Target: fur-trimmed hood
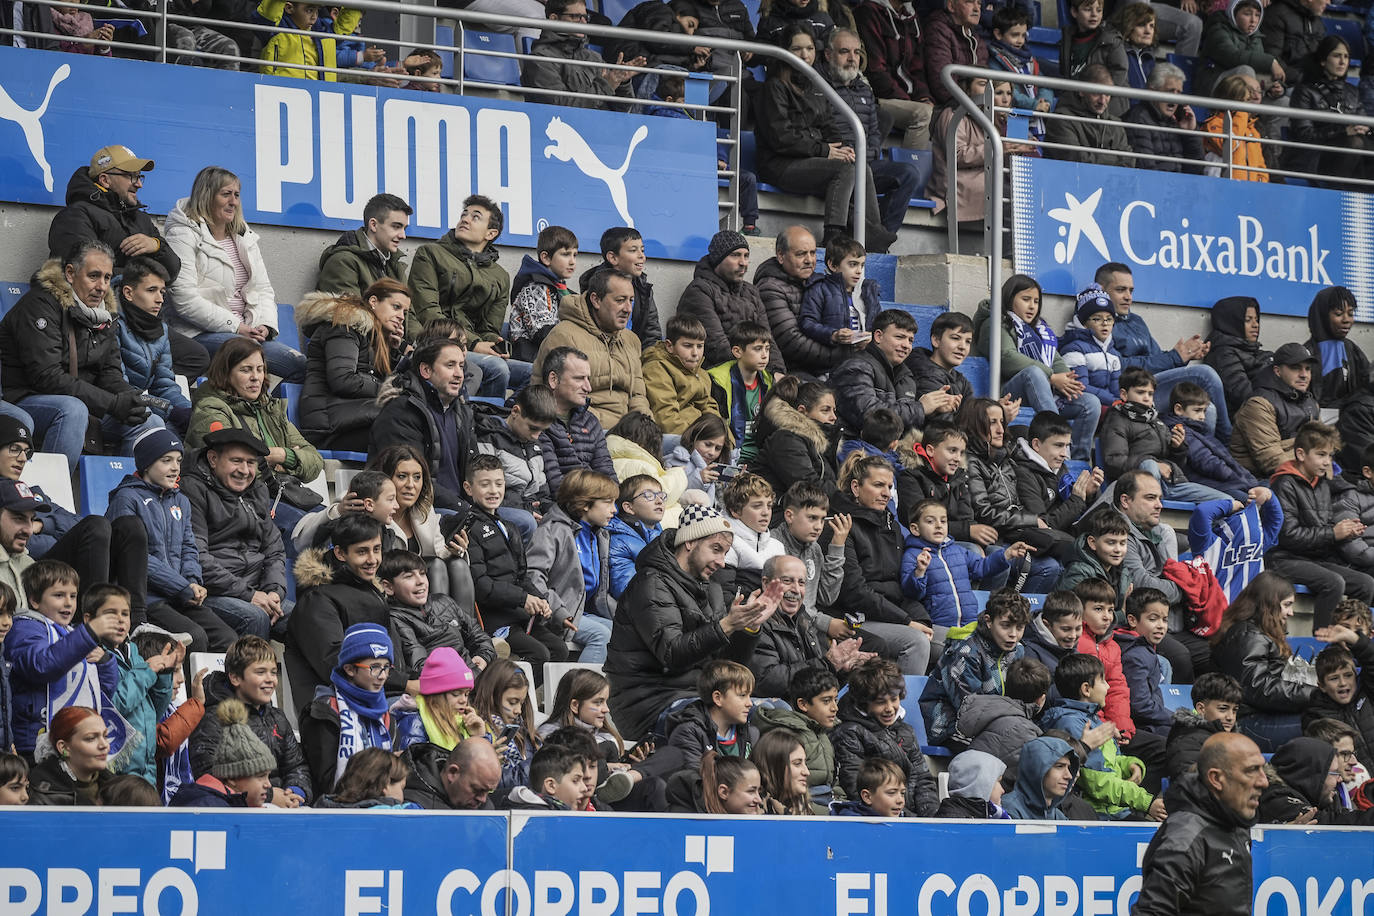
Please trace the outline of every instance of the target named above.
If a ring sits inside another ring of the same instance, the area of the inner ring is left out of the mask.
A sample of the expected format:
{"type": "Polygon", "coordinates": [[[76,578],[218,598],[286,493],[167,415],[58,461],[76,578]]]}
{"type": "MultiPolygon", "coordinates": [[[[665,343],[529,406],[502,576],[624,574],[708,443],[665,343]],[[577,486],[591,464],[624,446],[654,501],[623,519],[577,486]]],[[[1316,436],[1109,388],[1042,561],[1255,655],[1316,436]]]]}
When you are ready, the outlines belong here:
{"type": "Polygon", "coordinates": [[[820,455],[826,455],[828,449],[832,454],[835,448],[829,441],[820,424],[789,404],[782,397],[773,397],[766,401],[763,411],[765,418],[774,425],[775,430],[791,432],[810,441],[820,455]]]}
{"type": "Polygon", "coordinates": [[[372,314],[356,297],[324,292],[309,292],[295,308],[295,318],[303,341],[307,339],[315,328],[326,323],[336,326],[346,326],[364,336],[375,332],[375,320],[372,314]]]}
{"type": "MultiPolygon", "coordinates": [[[[55,299],[59,306],[65,309],[71,308],[77,302],[75,290],[67,281],[59,258],[51,258],[44,262],[34,276],[34,282],[55,299]]],[[[102,307],[112,315],[118,314],[118,303],[115,296],[113,283],[104,294],[102,307]]]]}
{"type": "Polygon", "coordinates": [[[323,548],[312,548],[300,553],[293,567],[298,587],[307,588],[330,584],[334,581],[335,568],[330,559],[328,551],[323,548]]]}

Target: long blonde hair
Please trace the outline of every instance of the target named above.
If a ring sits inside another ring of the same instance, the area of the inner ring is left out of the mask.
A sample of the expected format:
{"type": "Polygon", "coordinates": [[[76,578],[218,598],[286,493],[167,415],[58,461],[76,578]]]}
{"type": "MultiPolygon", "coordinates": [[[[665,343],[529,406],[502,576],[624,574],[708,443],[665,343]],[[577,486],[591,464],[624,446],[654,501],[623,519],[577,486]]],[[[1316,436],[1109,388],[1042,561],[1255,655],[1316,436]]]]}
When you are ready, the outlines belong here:
{"type": "MultiPolygon", "coordinates": [[[[230,183],[239,183],[242,190],[242,183],[236,174],[219,166],[207,166],[198,173],[194,181],[185,209],[186,215],[194,220],[208,225],[210,221],[208,215],[212,208],[216,194],[230,183]]],[[[228,228],[231,235],[240,236],[246,232],[247,227],[242,215],[241,204],[228,228]]]]}
{"type": "Polygon", "coordinates": [[[431,720],[444,734],[440,736],[430,736],[432,743],[454,746],[465,737],[463,725],[457,716],[448,692],[429,695],[419,695],[416,699],[417,705],[428,715],[431,720]],[[434,739],[438,737],[444,738],[442,742],[434,739]]]}

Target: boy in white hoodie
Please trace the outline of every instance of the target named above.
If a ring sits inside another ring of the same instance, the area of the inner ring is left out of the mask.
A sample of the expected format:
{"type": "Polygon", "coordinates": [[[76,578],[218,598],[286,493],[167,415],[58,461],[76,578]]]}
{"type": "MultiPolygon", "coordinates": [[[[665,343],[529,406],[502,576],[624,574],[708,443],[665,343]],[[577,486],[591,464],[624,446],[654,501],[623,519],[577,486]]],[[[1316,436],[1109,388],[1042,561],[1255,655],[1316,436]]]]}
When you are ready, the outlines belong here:
{"type": "Polygon", "coordinates": [[[786,552],[783,544],[769,532],[775,494],[767,480],[757,474],[741,473],[726,486],[722,498],[730,526],[734,533],[733,543],[726,557],[726,566],[735,570],[737,586],[747,594],[761,586],[761,574],[764,563],[772,557],[781,555],[786,552]]]}

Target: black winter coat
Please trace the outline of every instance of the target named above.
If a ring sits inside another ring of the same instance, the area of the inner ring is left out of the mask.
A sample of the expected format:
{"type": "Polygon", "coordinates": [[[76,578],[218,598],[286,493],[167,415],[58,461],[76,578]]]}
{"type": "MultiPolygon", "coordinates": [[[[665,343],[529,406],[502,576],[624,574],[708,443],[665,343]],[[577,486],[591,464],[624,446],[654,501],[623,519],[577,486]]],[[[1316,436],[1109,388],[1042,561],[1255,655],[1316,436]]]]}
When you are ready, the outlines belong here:
{"type": "Polygon", "coordinates": [[[719,585],[691,576],[678,565],[672,544],[674,531],[669,530],[645,547],[637,559],[637,572],[618,602],[605,670],[611,683],[612,713],[623,735],[637,740],[649,734],[662,711],[677,698],[696,695],[699,668],[718,656],[745,663],[752,656],[758,637],[741,629],[728,636],[719,622],[728,610],[719,585]]]}
{"type": "Polygon", "coordinates": [[[1312,722],[1318,719],[1329,718],[1343,722],[1355,730],[1354,749],[1359,762],[1368,770],[1374,760],[1374,701],[1370,700],[1370,687],[1374,685],[1374,644],[1367,637],[1361,636],[1356,644],[1350,648],[1360,673],[1355,693],[1349,702],[1341,704],[1324,692],[1317,692],[1310,706],[1303,712],[1302,724],[1305,732],[1312,722]]]}
{"type": "MultiPolygon", "coordinates": [[[[345,631],[354,624],[371,623],[387,628],[394,646],[396,639],[390,625],[390,616],[385,597],[376,584],[363,581],[321,549],[310,549],[301,554],[294,567],[299,591],[295,607],[288,620],[288,640],[286,648],[286,662],[294,698],[303,698],[302,707],[312,701],[316,687],[330,685],[330,673],[338,665],[338,653],[345,631]]],[[[397,694],[404,691],[407,675],[404,660],[398,655],[386,683],[387,692],[397,694]]]]}
{"type": "Polygon", "coordinates": [[[908,429],[922,426],[927,418],[916,394],[917,387],[915,378],[905,362],[893,367],[874,343],[870,342],[866,347],[846,360],[832,372],[830,383],[834,390],[840,420],[846,428],[857,433],[862,428],[865,415],[874,408],[885,407],[896,412],[908,429]]]}
{"type": "Polygon", "coordinates": [[[1321,407],[1342,409],[1361,399],[1368,399],[1371,395],[1371,364],[1363,349],[1349,336],[1343,339],[1337,338],[1330,329],[1329,315],[1334,310],[1353,302],[1354,296],[1344,287],[1328,287],[1316,293],[1309,307],[1307,318],[1310,336],[1305,345],[1320,362],[1320,366],[1316,369],[1310,389],[1316,396],[1321,407]]]}
{"type": "MultiPolygon", "coordinates": [[[[767,315],[757,289],[746,280],[735,285],[727,284],[703,258],[696,264],[693,279],[680,296],[677,311],[678,316],[697,318],[707,330],[703,366],[713,367],[733,359],[728,332],[744,321],[751,321],[768,327],[767,315]]],[[[774,372],[784,372],[786,368],[779,348],[774,347],[771,352],[768,369],[774,372]]]]}
{"type": "Polygon", "coordinates": [[[1184,165],[1178,162],[1164,161],[1142,157],[1135,160],[1137,168],[1177,173],[1201,174],[1203,155],[1202,134],[1195,132],[1189,135],[1161,132],[1150,128],[1163,127],[1178,129],[1179,125],[1174,118],[1163,115],[1151,103],[1141,102],[1133,106],[1122,119],[1126,127],[1127,140],[1134,152],[1142,154],[1191,159],[1195,164],[1184,165]],[[1133,129],[1130,125],[1142,125],[1133,129]]]}
{"type": "Polygon", "coordinates": [[[755,126],[757,149],[757,169],[760,180],[777,184],[787,164],[798,160],[828,157],[830,143],[839,141],[834,129],[834,115],[830,103],[803,77],[786,70],[787,75],[770,75],[759,94],[755,126]]]}
{"type": "Polygon", "coordinates": [[[768,325],[772,333],[774,349],[780,351],[790,371],[824,375],[848,356],[849,348],[824,344],[802,333],[798,321],[802,296],[808,281],[802,281],[787,274],[777,258],[773,257],[761,263],[754,274],[754,283],[764,307],[768,325]]]}
{"type": "Polygon", "coordinates": [[[453,648],[471,666],[472,658],[479,657],[490,663],[496,656],[491,638],[481,627],[473,614],[465,610],[449,596],[432,592],[424,608],[414,608],[393,600],[387,603],[393,630],[400,640],[396,647],[398,657],[403,659],[411,677],[418,677],[430,652],[441,646],[453,648]]]}
{"type": "Polygon", "coordinates": [[[151,217],[142,206],[127,207],[114,194],[101,188],[90,178],[87,166],[79,166],[68,181],[64,208],[55,215],[49,229],[48,238],[49,257],[60,259],[79,241],[94,239],[104,242],[114,251],[116,274],[125,265],[127,258],[119,246],[129,235],[144,234],[159,241],[159,248],[148,256],[166,268],[172,282],[176,280],[181,264],[179,257],[172,251],[151,217]]]}
{"type": "MultiPolygon", "coordinates": [[[[404,800],[418,804],[422,809],[443,811],[460,810],[449,799],[442,777],[450,752],[431,743],[413,744],[403,751],[402,755],[408,766],[409,773],[404,792],[404,800]]],[[[473,810],[495,810],[490,797],[473,810]]]]}
{"type": "Polygon", "coordinates": [[[1348,810],[1335,798],[1324,798],[1326,777],[1335,762],[1335,750],[1329,743],[1314,738],[1300,737],[1285,743],[1272,757],[1265,770],[1270,780],[1259,801],[1258,820],[1262,823],[1287,824],[1309,809],[1316,808],[1316,825],[1368,826],[1374,822],[1374,810],[1348,810]]]}
{"type": "MultiPolygon", "coordinates": [[[[1153,407],[1117,401],[1103,416],[1099,424],[1098,435],[1101,443],[1107,479],[1114,480],[1129,471],[1139,468],[1141,461],[1152,459],[1162,464],[1171,465],[1175,474],[1182,473],[1175,459],[1185,453],[1184,448],[1174,449],[1171,444],[1171,431],[1158,417],[1153,407]]],[[[1176,477],[1174,482],[1182,482],[1183,477],[1176,477]]]]}
{"type": "Polygon", "coordinates": [[[1016,465],[1005,447],[992,452],[977,440],[971,438],[966,451],[967,475],[975,522],[990,525],[998,529],[999,534],[1021,529],[1036,528],[1038,516],[1024,507],[1021,501],[1017,481],[1016,465]]]}
{"type": "Polygon", "coordinates": [[[772,431],[761,442],[756,459],[750,469],[768,479],[779,499],[793,483],[801,481],[812,483],[827,492],[834,488],[837,478],[836,445],[833,440],[834,428],[828,430],[793,407],[780,397],[770,397],[765,401],[763,412],[769,419],[772,431]]]}
{"type": "Polygon", "coordinates": [[[286,554],[280,533],[270,516],[270,502],[265,486],[258,479],[242,494],[233,493],[214,476],[203,451],[196,455],[181,480],[181,488],[191,505],[192,524],[202,572],[202,583],[211,595],[221,595],[250,600],[255,589],[286,596],[286,554]]]}
{"type": "Polygon", "coordinates": [[[1209,737],[1222,731],[1220,720],[1207,721],[1191,707],[1176,709],[1165,746],[1167,777],[1172,783],[1187,774],[1196,772],[1196,761],[1202,746],[1209,737]]]}
{"type": "MultiPolygon", "coordinates": [[[[93,328],[72,319],[70,309],[76,302],[75,293],[66,281],[59,260],[49,260],[33,275],[31,288],[0,321],[0,384],[6,401],[17,403],[30,394],[63,395],[80,398],[93,418],[103,418],[111,409],[119,393],[134,390],[124,377],[118,333],[113,322],[93,328]],[[75,340],[76,376],[69,374],[70,352],[68,334],[75,340]]],[[[113,292],[107,292],[103,307],[113,314],[116,308],[113,292]]]]}
{"type": "Polygon", "coordinates": [[[458,452],[456,456],[443,456],[443,440],[433,415],[427,405],[431,402],[438,405],[438,398],[432,387],[420,378],[417,369],[396,374],[384,385],[379,396],[381,410],[372,425],[368,452],[375,456],[391,445],[406,444],[414,446],[429,462],[435,489],[435,504],[436,508],[459,509],[468,505],[459,493],[439,484],[440,463],[446,461],[456,464],[455,474],[458,480],[465,479],[468,463],[477,452],[471,406],[460,400],[451,407],[456,429],[458,452]]]}
{"type": "Polygon", "coordinates": [[[1279,59],[1287,75],[1287,84],[1294,85],[1301,78],[1312,74],[1311,57],[1326,34],[1326,28],[1322,18],[1309,11],[1300,0],[1276,0],[1265,8],[1259,31],[1265,52],[1279,59]]]}
{"type": "MultiPolygon", "coordinates": [[[[841,605],[845,611],[863,612],[868,619],[879,622],[907,624],[914,620],[929,624],[930,616],[920,603],[903,595],[900,583],[901,558],[905,545],[905,533],[887,508],[875,510],[862,507],[848,495],[837,491],[831,498],[831,513],[849,513],[854,521],[850,535],[845,542],[845,558],[841,605]]],[[[831,533],[828,528],[821,538],[823,548],[829,546],[831,533]]]]}
{"type": "Polygon", "coordinates": [[[1132,912],[1137,916],[1249,916],[1253,892],[1249,830],[1250,824],[1212,795],[1194,773],[1172,782],[1164,798],[1169,817],[1159,828],[1147,848],[1142,863],[1142,887],[1132,912]]]}
{"type": "Polygon", "coordinates": [[[906,463],[897,476],[898,512],[899,521],[906,527],[911,526],[913,510],[919,501],[926,498],[938,499],[946,505],[950,537],[957,541],[968,542],[972,540],[970,529],[974,521],[974,505],[967,471],[962,468],[949,478],[935,472],[922,452],[907,451],[902,456],[906,463]]]}
{"type": "MultiPolygon", "coordinates": [[[[1292,139],[1301,144],[1315,144],[1361,150],[1371,148],[1368,136],[1348,136],[1345,125],[1313,120],[1299,116],[1301,111],[1319,111],[1357,115],[1364,114],[1359,89],[1342,79],[1331,79],[1323,75],[1312,74],[1292,92],[1290,107],[1292,113],[1290,132],[1292,139]]],[[[1329,178],[1351,177],[1364,178],[1366,166],[1363,158],[1357,159],[1349,154],[1313,149],[1298,145],[1285,150],[1282,167],[1296,171],[1315,172],[1329,178]]]]}
{"type": "Polygon", "coordinates": [[[801,6],[791,2],[773,4],[769,12],[761,16],[756,34],[759,41],[784,47],[784,33],[791,27],[798,24],[805,25],[810,31],[818,49],[824,47],[835,24],[829,13],[820,8],[819,0],[806,0],[801,6]]]}
{"type": "Polygon", "coordinates": [[[875,757],[888,759],[899,765],[906,776],[906,810],[913,816],[929,817],[934,815],[939,805],[937,783],[922,753],[913,728],[900,718],[891,726],[885,727],[859,708],[850,694],[840,700],[840,723],[831,734],[837,769],[835,784],[850,798],[859,798],[857,782],[860,768],[865,759],[875,757]]]}
{"type": "Polygon", "coordinates": [[[803,608],[794,617],[789,617],[780,610],[771,617],[760,630],[759,637],[748,664],[756,679],[754,694],[759,696],[787,698],[790,678],[804,667],[829,666],[825,659],[828,643],[826,634],[821,631],[814,617],[803,608]]]}
{"type": "Polygon", "coordinates": [[[1066,499],[1061,497],[1059,487],[1059,475],[1052,472],[1040,461],[1027,455],[1028,446],[1025,440],[1019,440],[1012,453],[1016,477],[1019,504],[1028,512],[1039,518],[1043,518],[1050,528],[1063,532],[1068,531],[1076,520],[1086,511],[1087,505],[1084,499],[1076,495],[1071,495],[1066,499]]]}
{"type": "MultiPolygon", "coordinates": [[[[256,707],[246,703],[249,727],[268,749],[276,760],[276,767],[271,774],[272,786],[279,788],[297,787],[304,792],[306,804],[313,800],[312,777],[305,758],[286,713],[271,703],[256,707]]],[[[224,728],[216,714],[220,702],[236,695],[227,674],[221,671],[213,671],[204,680],[205,700],[205,713],[189,739],[190,760],[193,776],[197,778],[210,771],[224,728]]]]}
{"type": "Polygon", "coordinates": [[[469,561],[475,588],[475,595],[485,628],[489,633],[506,626],[525,626],[530,618],[524,607],[529,594],[545,598],[529,581],[523,539],[510,523],[502,523],[482,509],[474,506],[465,523],[469,539],[469,561]]]}
{"type": "Polygon", "coordinates": [[[1247,308],[1260,309],[1254,297],[1236,296],[1220,299],[1211,308],[1212,330],[1207,339],[1211,347],[1203,362],[1214,369],[1220,378],[1226,395],[1228,410],[1232,416],[1252,394],[1256,380],[1272,367],[1273,353],[1262,348],[1259,342],[1248,342],[1245,337],[1244,319],[1247,308]]]}
{"type": "Polygon", "coordinates": [[[382,410],[377,402],[386,374],[375,364],[373,352],[374,320],[370,310],[327,294],[311,293],[297,307],[297,318],[303,339],[308,341],[305,348],[307,367],[301,396],[299,429],[312,443],[325,448],[334,435],[370,426],[382,410]]]}
{"type": "Polygon", "coordinates": [[[604,428],[590,409],[584,406],[573,410],[567,418],[558,417],[538,439],[543,453],[547,486],[550,494],[556,494],[565,474],[577,468],[588,468],[615,478],[614,466],[608,450],[604,428]]]}
{"type": "MultiPolygon", "coordinates": [[[[866,160],[871,162],[877,159],[882,147],[883,136],[879,124],[878,105],[872,87],[862,74],[849,83],[840,83],[832,70],[822,67],[821,72],[837,93],[845,102],[847,107],[858,116],[865,132],[866,148],[866,160]]],[[[832,123],[829,131],[837,140],[845,145],[855,148],[855,135],[847,115],[831,105],[832,123]]],[[[790,7],[791,3],[780,3],[778,7],[790,7]]]]}
{"type": "MultiPolygon", "coordinates": [[[[653,285],[649,280],[646,272],[633,277],[634,296],[630,326],[645,349],[663,339],[663,332],[653,293],[653,285]]],[[[604,260],[583,273],[579,278],[580,292],[586,297],[592,276],[603,270],[613,269],[611,265],[604,260]]],[[[626,53],[625,60],[632,60],[634,55],[626,53]]],[[[665,5],[653,0],[652,5],[661,7],[665,5]]],[[[651,6],[649,2],[640,7],[651,6]]]]}
{"type": "Polygon", "coordinates": [[[1333,483],[1323,477],[1311,482],[1302,476],[1293,462],[1286,462],[1271,479],[1270,486],[1283,511],[1283,518],[1275,550],[1288,554],[1314,559],[1328,560],[1337,552],[1333,526],[1335,521],[1333,483]]]}
{"type": "Polygon", "coordinates": [[[1234,624],[1212,649],[1212,657],[1217,670],[1236,678],[1241,683],[1243,699],[1242,713],[1299,713],[1308,707],[1319,692],[1316,687],[1283,679],[1285,660],[1278,647],[1252,620],[1234,624]]]}
{"type": "MultiPolygon", "coordinates": [[[[916,381],[916,394],[918,398],[933,391],[948,387],[951,394],[963,396],[967,401],[975,396],[972,386],[968,378],[956,369],[946,369],[936,364],[932,358],[932,351],[925,347],[915,347],[905,362],[916,381]]],[[[927,421],[940,421],[953,422],[953,412],[946,412],[925,417],[927,421]]]]}
{"type": "MultiPolygon", "coordinates": [[[[623,54],[623,59],[629,61],[640,55],[647,57],[647,66],[656,68],[667,65],[688,69],[691,61],[690,49],[677,45],[606,39],[603,44],[603,57],[609,61],[615,60],[618,54],[623,54]]],[[[671,8],[660,0],[647,0],[629,9],[616,25],[625,28],[664,33],[682,33],[671,8]]],[[[582,292],[586,293],[586,285],[584,281],[582,292]]],[[[639,305],[637,300],[635,308],[637,314],[639,305]]]]}

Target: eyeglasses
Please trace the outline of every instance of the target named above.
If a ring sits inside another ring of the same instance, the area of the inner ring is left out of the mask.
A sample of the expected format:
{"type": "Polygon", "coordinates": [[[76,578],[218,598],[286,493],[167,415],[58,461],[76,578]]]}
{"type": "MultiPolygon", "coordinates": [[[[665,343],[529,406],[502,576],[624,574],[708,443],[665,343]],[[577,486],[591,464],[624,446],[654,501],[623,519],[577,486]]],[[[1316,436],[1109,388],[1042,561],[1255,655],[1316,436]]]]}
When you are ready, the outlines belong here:
{"type": "Polygon", "coordinates": [[[1089,317],[1088,322],[1096,324],[1110,324],[1114,323],[1114,316],[1108,313],[1099,313],[1089,317]]]}
{"type": "Polygon", "coordinates": [[[34,453],[32,448],[19,443],[12,443],[5,449],[5,453],[10,456],[17,457],[22,456],[27,460],[32,458],[34,453]]]}
{"type": "Polygon", "coordinates": [[[381,663],[368,666],[353,666],[367,671],[377,677],[383,677],[389,675],[394,668],[391,664],[381,663]]]}
{"type": "Polygon", "coordinates": [[[110,170],[105,174],[116,175],[126,178],[133,184],[139,184],[143,183],[145,177],[143,173],[132,173],[120,170],[110,170]]]}
{"type": "Polygon", "coordinates": [[[589,17],[587,13],[575,14],[564,13],[558,15],[557,18],[562,21],[573,22],[589,22],[589,17]]]}
{"type": "Polygon", "coordinates": [[[644,491],[636,496],[635,499],[643,499],[650,502],[660,502],[666,500],[667,494],[662,491],[644,491]]]}
{"type": "Polygon", "coordinates": [[[1338,750],[1336,753],[1341,759],[1354,760],[1357,756],[1356,752],[1352,750],[1338,750]]]}

